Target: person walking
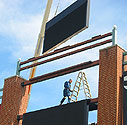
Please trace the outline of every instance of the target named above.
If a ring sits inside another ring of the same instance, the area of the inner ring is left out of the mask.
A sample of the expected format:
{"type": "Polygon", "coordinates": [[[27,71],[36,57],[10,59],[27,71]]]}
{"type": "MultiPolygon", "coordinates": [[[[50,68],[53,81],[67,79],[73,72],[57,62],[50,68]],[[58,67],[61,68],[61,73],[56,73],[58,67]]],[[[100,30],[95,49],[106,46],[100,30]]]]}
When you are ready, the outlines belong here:
{"type": "Polygon", "coordinates": [[[71,100],[70,95],[71,91],[72,93],[71,87],[72,79],[70,79],[70,80],[65,82],[64,85],[63,96],[64,96],[60,103],[61,106],[62,104],[67,97],[68,97],[68,103],[70,103],[70,98],[71,100]]]}

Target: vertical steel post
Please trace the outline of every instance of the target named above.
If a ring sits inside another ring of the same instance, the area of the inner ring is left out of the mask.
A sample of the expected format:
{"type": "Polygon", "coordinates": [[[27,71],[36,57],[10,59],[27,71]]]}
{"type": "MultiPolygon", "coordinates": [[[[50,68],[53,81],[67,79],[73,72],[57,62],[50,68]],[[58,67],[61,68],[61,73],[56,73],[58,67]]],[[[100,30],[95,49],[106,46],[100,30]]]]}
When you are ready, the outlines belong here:
{"type": "Polygon", "coordinates": [[[16,75],[20,76],[20,65],[21,59],[19,57],[19,61],[18,59],[17,64],[16,75]]]}
{"type": "Polygon", "coordinates": [[[112,31],[112,46],[117,44],[117,26],[115,24],[112,31]]]}

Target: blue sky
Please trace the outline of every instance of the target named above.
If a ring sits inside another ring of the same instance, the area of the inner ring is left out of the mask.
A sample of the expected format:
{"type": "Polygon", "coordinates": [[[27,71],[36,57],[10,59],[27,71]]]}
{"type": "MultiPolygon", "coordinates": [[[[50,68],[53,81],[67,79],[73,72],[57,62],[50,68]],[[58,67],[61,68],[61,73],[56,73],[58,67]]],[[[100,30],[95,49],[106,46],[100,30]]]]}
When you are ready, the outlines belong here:
{"type": "MultiPolygon", "coordinates": [[[[16,63],[19,57],[22,61],[27,59],[33,57],[36,44],[37,40],[47,1],[48,0],[12,0],[0,0],[0,59],[1,57],[0,66],[0,88],[2,88],[4,83],[4,79],[11,76],[14,76],[16,71],[16,63]]],[[[89,28],[71,39],[61,46],[69,45],[86,40],[94,36],[112,31],[113,25],[117,25],[118,33],[118,44],[125,49],[127,49],[126,42],[127,44],[127,36],[126,38],[127,30],[127,25],[126,27],[127,19],[127,10],[126,8],[127,4],[127,0],[118,0],[120,1],[112,0],[91,0],[90,11],[90,17],[89,28]]],[[[78,73],[77,72],[70,74],[49,80],[33,85],[31,93],[31,96],[28,108],[28,112],[53,106],[58,105],[62,97],[63,83],[67,80],[71,78],[73,79],[73,85],[75,81],[78,73]]],[[[94,60],[99,59],[99,49],[106,47],[108,45],[100,47],[90,50],[62,59],[42,65],[37,68],[36,76],[60,69],[80,63],[85,62],[90,60],[94,60]]],[[[98,96],[98,85],[99,71],[98,73],[99,66],[88,69],[82,70],[86,73],[87,77],[91,90],[93,98],[98,96]]],[[[64,9],[76,0],[61,0],[59,10],[58,8],[58,13],[64,9]]],[[[52,18],[55,12],[56,6],[59,0],[53,0],[53,4],[50,15],[50,19],[52,18]]],[[[96,121],[96,112],[90,113],[89,122],[96,121]]],[[[21,76],[28,79],[29,75],[29,70],[21,72],[21,76]]],[[[82,90],[79,96],[79,100],[84,99],[84,94],[82,90]]]]}

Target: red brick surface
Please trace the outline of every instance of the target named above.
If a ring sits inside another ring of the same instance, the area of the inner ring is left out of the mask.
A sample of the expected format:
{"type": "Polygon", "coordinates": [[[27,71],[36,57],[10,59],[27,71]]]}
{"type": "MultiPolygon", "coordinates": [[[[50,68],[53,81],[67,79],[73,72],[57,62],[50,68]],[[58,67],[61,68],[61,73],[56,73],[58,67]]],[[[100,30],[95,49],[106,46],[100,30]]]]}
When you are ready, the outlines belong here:
{"type": "Polygon", "coordinates": [[[2,102],[1,106],[0,119],[0,125],[17,125],[22,124],[22,120],[19,124],[17,120],[17,115],[20,114],[20,115],[26,112],[28,100],[28,86],[26,87],[21,87],[21,82],[25,81],[24,79],[17,76],[16,76],[6,79],[5,80],[3,92],[2,102]]]}
{"type": "Polygon", "coordinates": [[[98,103],[98,125],[122,125],[122,97],[123,99],[122,90],[123,90],[122,85],[122,61],[123,57],[122,54],[124,51],[123,49],[116,45],[116,46],[109,47],[102,50],[100,50],[100,56],[99,73],[99,86],[98,103]]]}

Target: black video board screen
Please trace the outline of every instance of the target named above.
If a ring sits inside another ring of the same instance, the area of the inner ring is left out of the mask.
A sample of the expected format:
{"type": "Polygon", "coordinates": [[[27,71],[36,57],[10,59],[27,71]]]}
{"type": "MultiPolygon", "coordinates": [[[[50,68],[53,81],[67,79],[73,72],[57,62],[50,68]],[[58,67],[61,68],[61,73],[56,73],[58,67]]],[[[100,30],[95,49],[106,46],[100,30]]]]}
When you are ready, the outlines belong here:
{"type": "Polygon", "coordinates": [[[28,113],[24,114],[23,117],[23,125],[88,125],[88,109],[87,100],[83,100],[85,101],[75,102],[77,103],[72,103],[60,106],[58,106],[46,109],[41,110],[28,113]]]}
{"type": "Polygon", "coordinates": [[[65,42],[72,37],[76,35],[85,29],[88,28],[89,20],[89,0],[78,0],[75,2],[59,14],[48,22],[47,21],[45,32],[44,42],[43,47],[43,53],[47,51],[49,51],[55,48],[61,44],[65,42]]]}

